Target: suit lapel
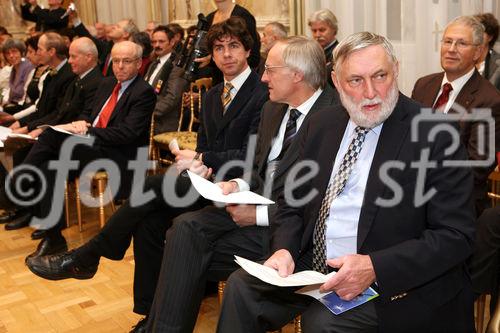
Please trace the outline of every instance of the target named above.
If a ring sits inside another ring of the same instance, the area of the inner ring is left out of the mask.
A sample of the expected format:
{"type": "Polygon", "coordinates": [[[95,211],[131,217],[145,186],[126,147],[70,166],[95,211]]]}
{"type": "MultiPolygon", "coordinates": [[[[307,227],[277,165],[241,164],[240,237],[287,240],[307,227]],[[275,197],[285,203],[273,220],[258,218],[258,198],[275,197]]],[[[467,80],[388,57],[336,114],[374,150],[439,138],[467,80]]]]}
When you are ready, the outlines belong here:
{"type": "Polygon", "coordinates": [[[256,85],[258,78],[256,74],[252,71],[251,73],[240,89],[235,96],[224,114],[222,108],[222,103],[220,97],[219,99],[220,105],[221,103],[220,113],[222,116],[222,120],[216,124],[218,124],[217,134],[227,126],[230,122],[241,110],[245,106],[249,99],[253,96],[252,92],[256,85]]]}
{"type": "Polygon", "coordinates": [[[105,87],[103,87],[103,92],[102,97],[98,104],[96,104],[96,106],[91,116],[91,122],[93,122],[99,114],[104,106],[104,105],[108,99],[111,95],[115,85],[116,85],[117,81],[114,79],[107,82],[105,87]]]}
{"type": "Polygon", "coordinates": [[[262,132],[263,137],[261,142],[265,150],[261,153],[264,158],[262,158],[258,167],[259,173],[261,173],[267,164],[267,159],[271,149],[271,147],[277,135],[283,118],[287,110],[288,106],[285,104],[278,104],[272,109],[274,110],[269,110],[272,114],[265,125],[265,126],[269,126],[267,130],[262,132]]]}
{"type": "Polygon", "coordinates": [[[403,121],[407,114],[404,105],[404,100],[401,95],[392,115],[384,122],[369,173],[367,184],[365,190],[364,203],[361,210],[358,226],[357,246],[359,250],[367,236],[379,208],[375,203],[376,198],[384,194],[387,188],[380,178],[379,171],[382,165],[387,161],[396,160],[407,135],[409,135],[410,124],[403,121]]]}
{"type": "Polygon", "coordinates": [[[462,108],[468,109],[472,103],[474,99],[474,95],[479,88],[479,83],[481,79],[479,72],[475,70],[472,76],[461,89],[460,92],[454,102],[464,107],[462,108]]]}
{"type": "Polygon", "coordinates": [[[130,95],[130,93],[133,89],[136,83],[140,76],[136,76],[136,77],[127,88],[120,97],[114,109],[108,122],[108,125],[117,117],[120,112],[119,112],[123,107],[127,100],[130,95]]]}
{"type": "Polygon", "coordinates": [[[422,93],[422,97],[421,101],[423,105],[430,107],[432,107],[434,103],[441,88],[441,84],[443,79],[444,73],[445,72],[437,74],[433,79],[431,79],[426,87],[424,87],[425,92],[424,90],[422,93]]]}

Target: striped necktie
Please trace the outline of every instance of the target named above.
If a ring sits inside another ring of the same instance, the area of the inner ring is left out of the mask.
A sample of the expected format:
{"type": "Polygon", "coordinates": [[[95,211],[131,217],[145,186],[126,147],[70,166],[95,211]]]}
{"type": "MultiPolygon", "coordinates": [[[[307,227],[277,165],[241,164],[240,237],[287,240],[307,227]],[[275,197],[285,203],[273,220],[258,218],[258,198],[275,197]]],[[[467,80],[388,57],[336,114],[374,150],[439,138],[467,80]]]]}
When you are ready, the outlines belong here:
{"type": "Polygon", "coordinates": [[[369,129],[357,126],[355,130],[356,135],[351,142],[345,155],[344,156],[339,168],[332,181],[329,183],[319,211],[318,219],[315,225],[313,239],[313,270],[326,274],[328,270],[326,263],[326,241],[325,237],[326,233],[326,222],[328,218],[332,201],[342,192],[352,171],[353,167],[357,160],[367,133],[369,129]]]}
{"type": "Polygon", "coordinates": [[[228,106],[232,100],[231,94],[230,93],[233,88],[233,86],[230,82],[226,82],[223,89],[223,93],[221,97],[223,109],[225,113],[226,109],[227,111],[228,106]]]}
{"type": "Polygon", "coordinates": [[[297,119],[300,117],[301,113],[296,109],[291,109],[290,112],[289,118],[287,122],[281,151],[277,159],[281,160],[288,149],[292,141],[296,134],[297,130],[297,119]]]}

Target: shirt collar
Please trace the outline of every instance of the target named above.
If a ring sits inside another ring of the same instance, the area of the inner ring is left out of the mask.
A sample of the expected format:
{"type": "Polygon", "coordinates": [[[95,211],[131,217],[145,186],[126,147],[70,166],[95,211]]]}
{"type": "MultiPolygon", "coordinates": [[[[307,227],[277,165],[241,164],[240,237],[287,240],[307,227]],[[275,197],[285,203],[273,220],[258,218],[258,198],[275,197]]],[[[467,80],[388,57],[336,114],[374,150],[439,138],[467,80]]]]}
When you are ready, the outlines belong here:
{"type": "Polygon", "coordinates": [[[160,65],[161,63],[162,65],[170,58],[171,54],[172,53],[169,53],[159,58],[160,65]]]}
{"type": "Polygon", "coordinates": [[[472,76],[474,74],[475,68],[474,66],[469,72],[451,82],[447,79],[447,77],[446,72],[443,78],[443,80],[441,84],[441,88],[445,83],[449,83],[452,85],[453,91],[454,94],[458,94],[463,87],[466,83],[472,76]]]}
{"type": "Polygon", "coordinates": [[[335,39],[325,47],[324,46],[324,50],[328,49],[329,48],[335,43],[338,41],[335,39]]]}
{"type": "Polygon", "coordinates": [[[65,59],[54,69],[58,71],[67,63],[67,59],[65,59]]]}
{"type": "Polygon", "coordinates": [[[137,75],[132,78],[126,81],[121,82],[121,86],[120,93],[124,92],[132,82],[133,81],[134,81],[137,76],[137,75]]]}
{"type": "Polygon", "coordinates": [[[289,106],[287,110],[296,109],[303,115],[306,116],[316,101],[323,91],[321,88],[317,90],[307,99],[307,100],[297,107],[293,107],[289,106]]]}
{"type": "MultiPolygon", "coordinates": [[[[354,134],[355,130],[358,125],[353,122],[352,119],[349,119],[346,131],[351,138],[354,134]]],[[[383,126],[383,122],[375,127],[370,129],[368,132],[369,133],[373,133],[379,136],[383,126]]]]}
{"type": "Polygon", "coordinates": [[[83,73],[79,75],[79,79],[82,79],[92,71],[92,70],[96,67],[92,68],[83,73]]]}
{"type": "Polygon", "coordinates": [[[240,89],[251,73],[251,70],[249,66],[247,66],[247,68],[245,70],[232,80],[230,81],[226,81],[224,78],[224,84],[226,84],[228,82],[230,82],[233,86],[236,92],[240,89]]]}

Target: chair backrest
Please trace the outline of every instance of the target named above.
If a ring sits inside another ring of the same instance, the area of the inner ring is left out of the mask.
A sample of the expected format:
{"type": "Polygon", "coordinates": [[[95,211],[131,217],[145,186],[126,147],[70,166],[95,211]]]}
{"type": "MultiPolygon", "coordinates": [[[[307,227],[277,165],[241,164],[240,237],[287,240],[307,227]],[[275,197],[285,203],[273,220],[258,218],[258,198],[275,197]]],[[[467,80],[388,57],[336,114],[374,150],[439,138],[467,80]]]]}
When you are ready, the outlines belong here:
{"type": "MultiPolygon", "coordinates": [[[[192,132],[194,123],[199,123],[199,119],[198,116],[201,109],[202,101],[202,97],[203,93],[209,90],[212,86],[212,78],[201,78],[190,84],[190,88],[187,93],[189,97],[190,117],[188,128],[188,131],[192,132]],[[198,103],[194,104],[197,98],[198,103]]],[[[183,119],[184,115],[184,105],[181,105],[178,127],[178,131],[182,130],[183,119]]]]}
{"type": "Polygon", "coordinates": [[[491,198],[492,202],[492,207],[494,207],[500,204],[500,172],[498,167],[489,175],[489,179],[491,183],[491,192],[488,192],[488,196],[491,198]]]}
{"type": "Polygon", "coordinates": [[[152,113],[151,120],[149,136],[148,155],[149,160],[153,162],[152,171],[152,173],[155,173],[157,168],[157,163],[159,158],[159,154],[158,147],[155,145],[154,136],[155,118],[154,113],[152,113]]]}

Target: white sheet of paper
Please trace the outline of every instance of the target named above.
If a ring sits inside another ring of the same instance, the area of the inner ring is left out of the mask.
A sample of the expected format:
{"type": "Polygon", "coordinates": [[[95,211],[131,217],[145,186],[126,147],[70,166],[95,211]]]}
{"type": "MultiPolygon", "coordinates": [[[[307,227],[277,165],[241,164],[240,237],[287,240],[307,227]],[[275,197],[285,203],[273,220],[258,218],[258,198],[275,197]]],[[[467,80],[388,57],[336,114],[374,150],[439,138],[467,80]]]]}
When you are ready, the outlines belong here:
{"type": "Polygon", "coordinates": [[[27,134],[22,134],[12,133],[8,135],[8,137],[15,138],[21,138],[31,140],[38,140],[38,138],[34,138],[27,134]]]}
{"type": "Polygon", "coordinates": [[[241,257],[235,256],[236,260],[235,261],[249,274],[267,283],[282,287],[287,287],[311,285],[320,285],[327,281],[335,272],[330,273],[326,275],[315,271],[303,271],[289,275],[285,278],[279,276],[278,272],[274,269],[241,257]]]}
{"type": "Polygon", "coordinates": [[[76,134],[63,129],[56,126],[46,125],[42,125],[37,127],[43,129],[50,128],[58,132],[60,132],[66,134],[80,137],[85,138],[89,138],[90,136],[88,135],[76,134]]]}
{"type": "Polygon", "coordinates": [[[4,141],[7,137],[8,136],[12,133],[12,130],[10,128],[2,126],[0,126],[0,141],[4,141]]]}
{"type": "Polygon", "coordinates": [[[218,202],[236,204],[256,204],[265,205],[274,204],[274,202],[262,196],[250,191],[245,191],[233,193],[226,195],[222,194],[222,189],[217,185],[203,178],[188,170],[187,172],[193,185],[200,195],[206,199],[218,202]]]}

